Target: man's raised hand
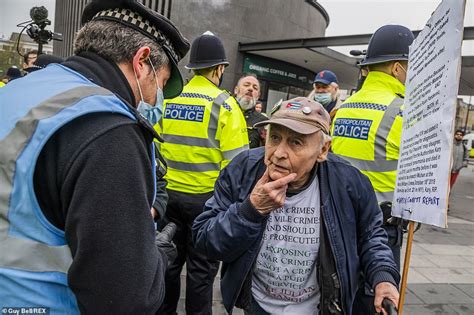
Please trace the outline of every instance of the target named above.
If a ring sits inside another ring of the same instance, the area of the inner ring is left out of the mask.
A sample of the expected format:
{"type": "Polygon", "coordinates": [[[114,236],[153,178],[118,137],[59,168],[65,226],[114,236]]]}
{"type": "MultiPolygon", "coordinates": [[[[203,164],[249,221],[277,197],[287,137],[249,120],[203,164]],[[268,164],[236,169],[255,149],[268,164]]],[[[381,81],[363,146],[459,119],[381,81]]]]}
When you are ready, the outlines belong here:
{"type": "Polygon", "coordinates": [[[267,169],[255,186],[251,193],[250,197],[250,201],[260,214],[266,215],[275,209],[283,206],[285,201],[287,188],[289,183],[295,179],[297,175],[295,172],[272,182],[267,169]]]}

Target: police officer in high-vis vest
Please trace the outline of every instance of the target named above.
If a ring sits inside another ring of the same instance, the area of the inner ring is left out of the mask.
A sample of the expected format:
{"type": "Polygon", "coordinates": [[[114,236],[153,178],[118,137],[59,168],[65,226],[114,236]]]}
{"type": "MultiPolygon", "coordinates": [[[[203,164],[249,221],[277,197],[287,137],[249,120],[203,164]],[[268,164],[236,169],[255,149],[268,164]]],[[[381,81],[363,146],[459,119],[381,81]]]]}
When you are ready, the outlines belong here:
{"type": "Polygon", "coordinates": [[[219,88],[222,81],[225,68],[229,64],[226,58],[224,47],[220,39],[209,31],[194,39],[191,48],[190,61],[186,68],[193,70],[194,76],[185,86],[179,97],[165,101],[162,124],[162,136],[164,140],[160,147],[167,164],[167,190],[169,197],[166,213],[167,218],[177,224],[178,228],[174,241],[178,250],[178,257],[169,269],[166,278],[166,295],[161,314],[175,314],[180,294],[180,273],[185,262],[187,270],[186,282],[186,314],[212,314],[212,291],[213,283],[219,264],[214,261],[208,261],[207,257],[197,252],[193,245],[191,228],[195,217],[202,212],[204,204],[212,195],[214,184],[221,170],[239,153],[248,149],[248,137],[245,119],[236,100],[227,92],[219,88]]]}
{"type": "MultiPolygon", "coordinates": [[[[400,250],[402,239],[402,230],[400,225],[397,221],[390,218],[391,206],[395,185],[402,129],[403,100],[405,92],[405,82],[407,74],[409,47],[414,39],[412,32],[406,27],[399,25],[385,25],[378,29],[371,37],[365,57],[360,65],[367,68],[369,72],[361,89],[344,102],[334,118],[331,130],[332,136],[332,150],[356,167],[369,178],[375,191],[380,207],[384,214],[384,227],[389,237],[389,243],[396,262],[400,269],[400,250]]],[[[354,305],[354,314],[372,314],[376,312],[370,308],[363,311],[364,305],[354,305]]],[[[370,288],[363,288],[359,293],[363,295],[365,291],[370,296],[370,288]]],[[[368,307],[373,306],[373,300],[364,304],[368,307]]],[[[355,304],[363,298],[357,298],[355,304]]]]}
{"type": "Polygon", "coordinates": [[[163,301],[165,274],[169,259],[173,257],[170,228],[156,235],[151,210],[155,195],[155,160],[153,140],[157,136],[152,127],[151,113],[162,106],[162,98],[180,95],[183,83],[177,64],[189,51],[189,43],[169,20],[134,0],[93,0],[85,7],[82,17],[83,26],[76,35],[74,55],[61,64],[54,64],[12,82],[0,90],[0,308],[3,313],[92,314],[155,314],[163,301]]]}

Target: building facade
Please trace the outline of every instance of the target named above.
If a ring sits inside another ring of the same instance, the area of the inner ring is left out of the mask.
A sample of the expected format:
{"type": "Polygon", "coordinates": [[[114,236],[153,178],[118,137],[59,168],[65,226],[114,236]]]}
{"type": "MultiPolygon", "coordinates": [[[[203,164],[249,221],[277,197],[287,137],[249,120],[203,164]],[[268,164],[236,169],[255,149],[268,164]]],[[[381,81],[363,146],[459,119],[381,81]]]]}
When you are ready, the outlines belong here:
{"type": "MultiPolygon", "coordinates": [[[[12,66],[16,66],[21,69],[24,61],[22,56],[31,51],[38,49],[38,44],[32,40],[29,36],[25,34],[20,34],[14,31],[9,38],[0,38],[0,77],[4,76],[8,68],[12,66]]],[[[53,44],[44,44],[43,47],[43,54],[52,54],[53,50],[53,44]]]]}
{"type": "MultiPolygon", "coordinates": [[[[170,18],[185,36],[190,41],[208,30],[219,36],[225,44],[227,57],[230,63],[224,75],[223,87],[231,92],[239,77],[245,72],[257,73],[262,82],[262,100],[266,101],[269,95],[273,99],[275,95],[303,95],[309,92],[314,74],[313,69],[306,69],[278,60],[257,56],[243,54],[238,51],[238,42],[251,41],[276,40],[306,37],[323,37],[329,22],[328,14],[316,0],[159,0],[142,0],[143,4],[170,18]],[[267,72],[258,70],[269,68],[267,72]]],[[[73,45],[74,35],[80,27],[80,15],[88,0],[56,0],[55,32],[62,33],[64,40],[60,42],[54,42],[54,53],[63,57],[71,55],[73,51],[73,45]]],[[[189,56],[180,63],[183,76],[187,79],[192,78],[192,73],[184,68],[189,56]]]]}

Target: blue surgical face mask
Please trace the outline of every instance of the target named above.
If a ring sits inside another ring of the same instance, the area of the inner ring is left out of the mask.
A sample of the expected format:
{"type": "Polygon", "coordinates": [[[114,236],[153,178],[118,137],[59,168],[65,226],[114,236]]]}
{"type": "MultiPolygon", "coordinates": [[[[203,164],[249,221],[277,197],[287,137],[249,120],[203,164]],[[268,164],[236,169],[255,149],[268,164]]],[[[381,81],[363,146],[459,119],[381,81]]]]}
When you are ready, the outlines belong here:
{"type": "Polygon", "coordinates": [[[314,99],[317,103],[318,102],[324,106],[325,106],[332,102],[332,97],[331,93],[317,93],[314,95],[314,99]]]}
{"type": "Polygon", "coordinates": [[[149,59],[149,61],[151,66],[153,70],[157,87],[156,100],[155,105],[153,106],[145,102],[143,96],[140,85],[135,72],[135,76],[140,94],[141,99],[137,107],[137,111],[150,122],[151,126],[157,124],[160,120],[162,116],[163,111],[164,95],[162,89],[158,85],[156,72],[153,65],[149,59]]]}
{"type": "Polygon", "coordinates": [[[157,91],[157,100],[154,107],[142,100],[139,103],[136,110],[150,122],[150,124],[155,125],[159,122],[162,116],[163,110],[162,110],[164,99],[163,92],[158,86],[157,91]]]}

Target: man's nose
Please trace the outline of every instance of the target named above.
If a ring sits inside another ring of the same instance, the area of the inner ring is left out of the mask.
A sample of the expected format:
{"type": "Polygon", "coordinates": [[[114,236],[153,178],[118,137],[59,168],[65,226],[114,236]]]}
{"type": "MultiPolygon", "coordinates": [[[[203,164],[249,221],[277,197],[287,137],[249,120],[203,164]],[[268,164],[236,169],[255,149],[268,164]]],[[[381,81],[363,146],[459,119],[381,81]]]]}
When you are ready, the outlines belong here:
{"type": "Polygon", "coordinates": [[[283,159],[288,157],[288,148],[286,144],[287,143],[281,142],[276,149],[274,153],[275,157],[276,157],[279,159],[283,159]]]}

